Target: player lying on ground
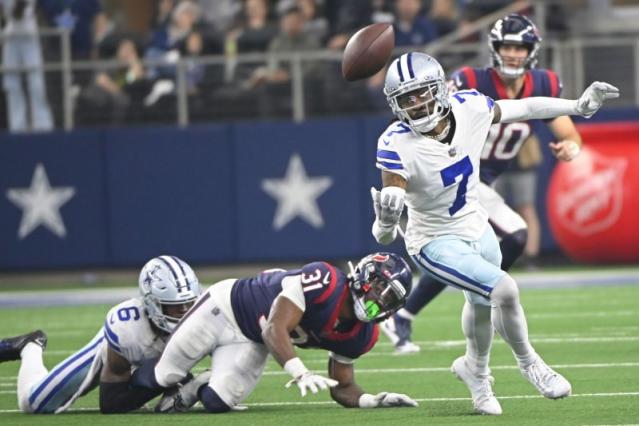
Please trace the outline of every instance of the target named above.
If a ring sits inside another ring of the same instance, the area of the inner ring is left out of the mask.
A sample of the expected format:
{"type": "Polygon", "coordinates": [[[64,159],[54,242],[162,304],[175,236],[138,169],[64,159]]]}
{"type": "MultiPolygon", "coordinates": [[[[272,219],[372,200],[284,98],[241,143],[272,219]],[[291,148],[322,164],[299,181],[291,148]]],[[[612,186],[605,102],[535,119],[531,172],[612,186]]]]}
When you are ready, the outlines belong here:
{"type": "MultiPolygon", "coordinates": [[[[542,40],[534,23],[524,15],[512,14],[497,21],[488,34],[492,63],[491,68],[477,68],[465,67],[452,74],[449,85],[454,91],[474,89],[494,99],[518,99],[534,96],[560,97],[562,85],[558,77],[551,69],[535,69],[540,44],[542,40]]],[[[495,123],[491,128],[481,154],[478,191],[479,201],[487,211],[489,222],[499,239],[502,256],[501,267],[506,272],[522,254],[527,243],[528,234],[526,221],[508,205],[492,186],[496,178],[509,168],[532,131],[531,123],[524,121],[495,123]]],[[[411,293],[405,306],[380,326],[395,345],[397,353],[419,352],[420,347],[411,341],[411,320],[427,305],[444,290],[446,284],[425,273],[411,293]]],[[[580,151],[581,138],[570,117],[562,116],[548,120],[549,127],[558,142],[549,144],[554,154],[560,161],[572,161],[580,151]]],[[[534,180],[525,191],[534,193],[534,180]]]]}
{"type": "Polygon", "coordinates": [[[137,409],[160,393],[146,388],[133,386],[130,381],[132,369],[140,365],[143,359],[158,357],[164,348],[169,335],[179,320],[193,304],[201,292],[198,280],[190,266],[174,256],[160,256],[149,261],[142,269],[139,280],[141,297],[130,299],[115,306],[108,312],[104,325],[87,345],[48,371],[43,363],[43,351],[47,342],[47,336],[40,330],[24,335],[0,341],[0,361],[21,360],[17,388],[19,409],[26,413],[59,413],[67,409],[74,401],[100,385],[100,412],[105,413],[119,413],[137,409]]]}
{"type": "Polygon", "coordinates": [[[492,379],[488,365],[495,328],[512,350],[522,373],[541,394],[549,398],[561,398],[570,394],[571,387],[568,381],[545,364],[529,343],[526,319],[520,302],[517,284],[512,277],[501,269],[501,252],[494,232],[488,223],[488,215],[480,203],[478,191],[481,153],[490,127],[494,123],[551,118],[564,115],[592,116],[606,100],[619,97],[618,89],[606,83],[595,82],[576,100],[541,97],[495,101],[475,90],[459,91],[449,95],[443,70],[436,60],[425,54],[413,52],[401,56],[392,63],[387,72],[384,90],[392,110],[399,120],[388,127],[378,140],[377,167],[381,169],[383,190],[371,189],[376,217],[371,231],[379,243],[388,244],[396,238],[398,222],[405,203],[408,208],[408,221],[404,238],[408,252],[423,272],[456,288],[464,290],[466,301],[462,313],[462,328],[467,341],[466,354],[453,362],[452,371],[469,387],[475,408],[481,413],[497,415],[503,412],[492,391],[492,379]]]}
{"type": "Polygon", "coordinates": [[[292,378],[287,387],[294,383],[298,386],[302,396],[330,388],[331,397],[343,406],[364,408],[406,406],[418,406],[415,401],[403,394],[382,392],[375,395],[366,393],[355,383],[353,361],[373,348],[378,336],[378,323],[403,306],[411,287],[412,274],[408,265],[400,256],[389,253],[376,253],[363,258],[348,275],[327,262],[314,262],[295,270],[268,270],[254,278],[224,280],[210,287],[176,328],[159,361],[146,363],[134,374],[133,383],[155,389],[170,388],[183,379],[200,360],[210,354],[212,364],[211,371],[200,374],[171,397],[164,398],[159,405],[159,412],[185,411],[199,400],[208,412],[220,413],[236,408],[253,390],[261,377],[269,352],[292,378]],[[329,378],[309,371],[297,356],[293,345],[304,348],[321,348],[329,351],[329,378]]]}

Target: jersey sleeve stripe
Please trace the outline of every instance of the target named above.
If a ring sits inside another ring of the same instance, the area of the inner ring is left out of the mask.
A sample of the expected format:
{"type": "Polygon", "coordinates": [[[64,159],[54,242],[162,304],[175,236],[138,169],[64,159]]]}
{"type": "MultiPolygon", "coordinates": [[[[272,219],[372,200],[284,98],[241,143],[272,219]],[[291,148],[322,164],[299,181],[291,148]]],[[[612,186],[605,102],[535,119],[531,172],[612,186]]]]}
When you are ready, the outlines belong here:
{"type": "Polygon", "coordinates": [[[325,262],[323,263],[328,269],[330,273],[330,282],[328,288],[318,297],[313,301],[314,304],[318,304],[324,302],[332,294],[336,287],[337,277],[335,268],[331,265],[325,262]]]}
{"type": "Polygon", "coordinates": [[[111,347],[118,352],[122,352],[119,343],[119,339],[117,335],[111,330],[108,324],[108,319],[106,322],[105,320],[104,334],[105,338],[106,338],[109,345],[111,347]]]}
{"type": "Polygon", "coordinates": [[[558,79],[557,75],[553,72],[549,70],[547,70],[547,76],[549,80],[550,84],[551,94],[552,97],[558,97],[559,95],[559,88],[558,79]]]}
{"type": "Polygon", "coordinates": [[[401,161],[401,159],[398,153],[394,151],[382,150],[377,150],[377,158],[384,160],[382,159],[401,161]]]}
{"type": "Polygon", "coordinates": [[[465,67],[461,70],[466,78],[467,84],[469,88],[477,88],[477,81],[475,71],[470,67],[465,67]]]}
{"type": "Polygon", "coordinates": [[[383,161],[378,161],[377,163],[377,167],[381,169],[398,170],[402,170],[404,169],[402,164],[383,161]]]}

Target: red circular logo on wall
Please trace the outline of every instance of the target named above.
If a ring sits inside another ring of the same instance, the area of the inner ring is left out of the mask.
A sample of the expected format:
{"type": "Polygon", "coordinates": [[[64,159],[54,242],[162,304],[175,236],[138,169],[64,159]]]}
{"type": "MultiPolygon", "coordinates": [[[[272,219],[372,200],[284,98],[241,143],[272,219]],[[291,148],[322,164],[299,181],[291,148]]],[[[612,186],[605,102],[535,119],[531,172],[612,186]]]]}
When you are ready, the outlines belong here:
{"type": "Polygon", "coordinates": [[[574,161],[558,164],[552,175],[548,192],[548,212],[551,229],[561,248],[574,260],[597,263],[608,262],[628,262],[639,261],[639,228],[636,224],[639,213],[639,145],[617,144],[610,140],[608,145],[600,144],[588,145],[574,161]]]}

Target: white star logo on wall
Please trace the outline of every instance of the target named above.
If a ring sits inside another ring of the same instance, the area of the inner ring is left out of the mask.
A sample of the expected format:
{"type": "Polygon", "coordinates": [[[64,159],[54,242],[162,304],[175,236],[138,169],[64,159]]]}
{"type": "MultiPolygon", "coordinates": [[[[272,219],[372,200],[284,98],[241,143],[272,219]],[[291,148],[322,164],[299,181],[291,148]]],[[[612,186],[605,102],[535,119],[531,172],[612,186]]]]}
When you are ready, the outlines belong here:
{"type": "Polygon", "coordinates": [[[41,225],[62,239],[66,236],[66,229],[60,213],[60,208],[74,196],[76,190],[72,187],[51,187],[44,166],[39,162],[35,168],[30,187],[9,189],[6,193],[7,198],[23,212],[18,234],[18,238],[22,240],[41,225]]]}
{"type": "Polygon", "coordinates": [[[299,154],[292,154],[284,178],[280,179],[263,179],[261,186],[264,191],[277,201],[277,206],[272,226],[276,230],[280,230],[295,218],[299,216],[315,228],[320,228],[325,224],[316,200],[332,185],[333,180],[330,176],[308,177],[301,158],[299,154]]]}

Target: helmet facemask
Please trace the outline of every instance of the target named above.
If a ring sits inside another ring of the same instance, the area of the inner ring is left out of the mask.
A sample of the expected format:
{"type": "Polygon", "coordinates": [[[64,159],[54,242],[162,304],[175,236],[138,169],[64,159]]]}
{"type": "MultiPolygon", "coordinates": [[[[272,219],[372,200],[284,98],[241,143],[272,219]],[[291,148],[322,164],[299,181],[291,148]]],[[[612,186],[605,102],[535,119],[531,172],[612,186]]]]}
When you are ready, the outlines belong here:
{"type": "Polygon", "coordinates": [[[391,316],[395,312],[404,306],[408,293],[406,285],[399,281],[405,277],[405,271],[394,276],[388,268],[380,267],[379,259],[376,261],[370,257],[365,258],[354,268],[349,261],[349,266],[351,270],[349,277],[350,289],[353,297],[354,311],[358,320],[364,322],[380,322],[391,316]]]}
{"type": "Polygon", "coordinates": [[[185,312],[193,305],[196,299],[182,301],[178,302],[162,301],[152,294],[150,293],[142,297],[147,314],[154,325],[161,330],[167,333],[172,333],[183,314],[185,312]],[[171,315],[170,311],[172,306],[180,307],[182,314],[180,317],[171,315]]]}
{"type": "Polygon", "coordinates": [[[448,89],[446,84],[441,80],[431,80],[429,81],[412,83],[399,88],[391,93],[387,93],[387,100],[394,114],[403,122],[407,124],[415,131],[421,133],[426,133],[434,129],[439,122],[447,116],[450,111],[450,105],[448,99],[448,89]]]}

